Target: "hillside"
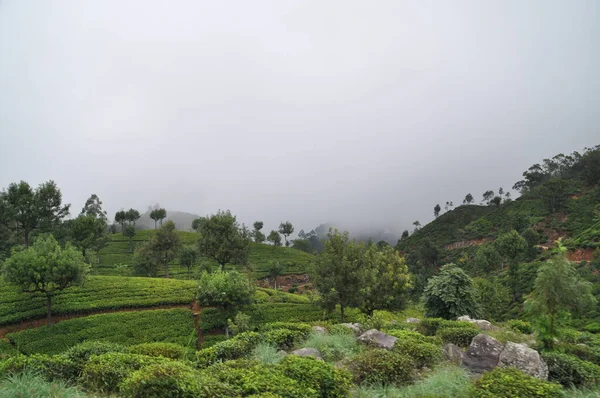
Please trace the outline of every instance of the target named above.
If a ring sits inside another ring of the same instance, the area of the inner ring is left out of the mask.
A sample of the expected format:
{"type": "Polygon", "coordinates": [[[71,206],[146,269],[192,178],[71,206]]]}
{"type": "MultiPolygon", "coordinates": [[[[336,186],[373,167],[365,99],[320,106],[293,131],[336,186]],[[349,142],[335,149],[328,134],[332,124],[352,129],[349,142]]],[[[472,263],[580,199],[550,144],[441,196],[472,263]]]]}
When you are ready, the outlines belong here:
{"type": "MultiPolygon", "coordinates": [[[[255,276],[259,278],[267,276],[266,269],[271,262],[281,262],[284,266],[283,274],[294,274],[305,273],[307,267],[313,259],[313,255],[290,247],[277,247],[251,242],[250,247],[249,262],[256,267],[255,276]]],[[[109,245],[99,252],[99,262],[94,265],[94,272],[98,275],[131,275],[131,267],[119,268],[119,265],[131,265],[133,261],[133,254],[130,249],[129,240],[120,233],[111,235],[109,245]]],[[[183,244],[190,245],[195,245],[197,240],[197,234],[194,232],[178,231],[183,244]]],[[[181,278],[187,277],[187,270],[179,266],[178,260],[173,260],[170,273],[172,277],[181,278]]],[[[137,232],[133,240],[134,246],[148,240],[154,230],[142,230],[137,232]]],[[[229,265],[227,269],[242,269],[241,266],[229,265]]]]}
{"type": "MultiPolygon", "coordinates": [[[[191,231],[192,221],[201,216],[194,214],[185,212],[177,211],[167,210],[167,216],[162,222],[170,221],[174,222],[178,230],[185,231],[191,231]]],[[[136,226],[141,229],[155,229],[155,222],[150,217],[150,210],[141,215],[140,219],[136,222],[136,226]]]]}

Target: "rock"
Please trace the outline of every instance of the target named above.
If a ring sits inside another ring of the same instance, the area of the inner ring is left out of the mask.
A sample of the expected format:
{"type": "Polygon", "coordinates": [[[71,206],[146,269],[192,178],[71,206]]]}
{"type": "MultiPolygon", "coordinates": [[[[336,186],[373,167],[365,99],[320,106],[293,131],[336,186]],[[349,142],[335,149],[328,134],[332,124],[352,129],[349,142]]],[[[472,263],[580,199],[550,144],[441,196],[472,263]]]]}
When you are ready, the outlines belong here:
{"type": "Polygon", "coordinates": [[[277,353],[282,356],[287,356],[288,354],[287,352],[283,350],[279,350],[277,353]]]}
{"type": "Polygon", "coordinates": [[[303,348],[291,352],[291,355],[294,355],[304,357],[313,357],[317,359],[322,359],[320,351],[314,348],[303,348]]]}
{"type": "Polygon", "coordinates": [[[312,326],[312,331],[317,334],[328,334],[327,329],[321,326],[312,326]]]}
{"type": "Polygon", "coordinates": [[[360,334],[361,330],[360,325],[359,323],[341,323],[341,325],[346,327],[350,329],[356,334],[360,334]]]}
{"type": "Polygon", "coordinates": [[[416,318],[407,318],[405,322],[408,323],[420,323],[421,321],[420,319],[416,318]]]}
{"type": "Polygon", "coordinates": [[[457,321],[462,321],[471,322],[472,319],[467,315],[463,315],[465,316],[461,316],[457,318],[457,321]]]}
{"type": "Polygon", "coordinates": [[[471,323],[476,325],[479,329],[480,330],[488,331],[493,330],[498,330],[499,328],[493,325],[489,321],[485,320],[471,320],[471,323]]]}
{"type": "Polygon", "coordinates": [[[443,348],[446,359],[450,361],[453,364],[458,366],[462,365],[463,361],[463,352],[461,348],[453,344],[449,343],[450,344],[445,344],[443,348]]]}
{"type": "Polygon", "coordinates": [[[542,380],[547,380],[548,376],[548,367],[544,360],[541,357],[538,352],[524,345],[511,342],[507,342],[499,357],[498,367],[515,367],[527,374],[542,380]]]}
{"type": "Polygon", "coordinates": [[[485,334],[478,334],[472,341],[466,352],[463,356],[463,363],[472,373],[481,374],[486,371],[494,369],[498,365],[500,355],[504,348],[504,345],[495,339],[485,334]]]}
{"type": "Polygon", "coordinates": [[[398,338],[391,336],[376,329],[370,329],[357,338],[358,340],[366,344],[380,348],[389,349],[393,348],[398,338]]]}

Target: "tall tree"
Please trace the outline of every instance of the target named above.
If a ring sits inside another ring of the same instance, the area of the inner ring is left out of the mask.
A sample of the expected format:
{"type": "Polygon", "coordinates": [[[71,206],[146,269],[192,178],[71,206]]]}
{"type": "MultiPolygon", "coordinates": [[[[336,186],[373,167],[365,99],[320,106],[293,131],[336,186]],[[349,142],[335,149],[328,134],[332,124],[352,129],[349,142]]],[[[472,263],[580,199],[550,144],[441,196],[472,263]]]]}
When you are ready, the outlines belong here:
{"type": "Polygon", "coordinates": [[[312,272],[312,280],[315,287],[321,295],[323,307],[328,310],[334,310],[336,305],[340,305],[342,323],[345,318],[345,308],[350,307],[358,307],[361,303],[360,289],[364,286],[365,272],[365,258],[363,254],[364,248],[363,243],[350,242],[347,232],[342,234],[335,230],[330,230],[325,245],[324,251],[317,255],[313,264],[312,272]]]}
{"type": "Polygon", "coordinates": [[[436,219],[439,215],[441,210],[441,208],[439,204],[436,204],[435,208],[434,206],[434,216],[436,219]]]}
{"type": "Polygon", "coordinates": [[[281,246],[281,237],[279,233],[277,231],[273,230],[269,233],[269,234],[266,239],[273,244],[274,247],[281,246]]]}
{"type": "Polygon", "coordinates": [[[282,222],[279,227],[279,233],[283,235],[285,240],[285,247],[289,246],[289,243],[287,238],[293,233],[294,229],[293,225],[288,221],[284,222],[282,222]]]}
{"type": "Polygon", "coordinates": [[[127,224],[124,229],[123,236],[129,238],[129,246],[130,252],[134,252],[133,238],[135,237],[136,231],[135,227],[131,224],[127,224]]]}
{"type": "Polygon", "coordinates": [[[155,223],[155,230],[157,227],[157,221],[159,221],[159,219],[162,226],[162,220],[166,218],[167,214],[167,213],[166,209],[162,208],[157,208],[159,209],[153,209],[150,213],[150,217],[155,223]]]}
{"type": "Polygon", "coordinates": [[[449,209],[450,207],[450,209],[454,206],[452,201],[447,201],[445,205],[445,210],[448,211],[449,209]]]}
{"type": "Polygon", "coordinates": [[[256,243],[263,243],[266,239],[265,235],[261,231],[264,225],[262,221],[255,221],[253,225],[254,229],[252,233],[253,238],[256,243]]]}
{"type": "Polygon", "coordinates": [[[415,230],[416,232],[419,228],[420,230],[421,225],[419,221],[417,220],[418,221],[414,221],[413,224],[415,226],[415,230]]]}
{"type": "Polygon", "coordinates": [[[14,250],[10,258],[6,260],[3,267],[4,277],[7,282],[18,285],[24,293],[41,293],[46,297],[47,317],[50,318],[52,313],[52,300],[56,292],[63,290],[69,286],[82,284],[89,271],[89,267],[83,259],[81,253],[68,244],[63,250],[52,235],[38,237],[33,244],[25,250],[14,250]]]}
{"type": "Polygon", "coordinates": [[[191,226],[194,231],[198,232],[200,226],[202,222],[202,218],[197,218],[192,221],[192,226],[191,226]]]}
{"type": "Polygon", "coordinates": [[[123,210],[116,212],[115,216],[114,217],[115,222],[121,225],[121,232],[124,236],[125,232],[125,224],[127,220],[127,216],[125,211],[123,210]]]}
{"type": "Polygon", "coordinates": [[[509,276],[508,280],[510,289],[514,299],[518,299],[518,275],[519,263],[527,250],[527,242],[517,231],[513,230],[509,232],[499,235],[495,242],[496,248],[505,261],[509,266],[509,276]]]}
{"type": "Polygon", "coordinates": [[[267,269],[267,273],[269,277],[273,279],[274,287],[274,289],[277,289],[277,277],[281,275],[284,269],[284,268],[283,264],[278,261],[272,261],[268,264],[267,269]]]}
{"type": "Polygon", "coordinates": [[[136,210],[132,208],[125,213],[125,219],[135,228],[137,220],[139,220],[141,216],[139,212],[139,211],[136,210]]]}
{"type": "Polygon", "coordinates": [[[73,244],[81,250],[84,258],[88,249],[95,249],[99,250],[107,244],[108,240],[106,223],[104,219],[99,219],[92,215],[87,215],[81,214],[70,223],[70,236],[73,244]]]}
{"type": "Polygon", "coordinates": [[[10,223],[15,231],[23,237],[23,243],[29,247],[30,235],[33,231],[49,232],[59,224],[63,218],[69,214],[70,204],[63,205],[61,192],[56,185],[54,181],[49,181],[40,185],[34,189],[25,181],[17,183],[11,183],[6,191],[2,192],[3,201],[6,208],[6,214],[10,215],[12,222],[10,223]]]}
{"type": "Polygon", "coordinates": [[[362,309],[368,316],[372,316],[375,310],[401,310],[407,302],[408,292],[411,286],[411,278],[406,264],[403,257],[396,251],[388,245],[377,248],[372,244],[367,250],[365,254],[366,258],[365,280],[361,291],[362,299],[362,309]]]}
{"type": "Polygon", "coordinates": [[[247,262],[250,242],[249,232],[245,228],[241,227],[234,216],[228,211],[220,211],[216,214],[202,218],[198,228],[198,248],[201,256],[214,260],[219,264],[223,271],[226,264],[244,264],[247,262]]]}
{"type": "Polygon", "coordinates": [[[463,199],[463,204],[471,204],[474,200],[473,195],[470,193],[468,193],[465,197],[464,201],[463,199]]]}
{"type": "Polygon", "coordinates": [[[80,214],[86,216],[93,216],[94,218],[106,220],[107,218],[107,212],[102,209],[102,205],[103,203],[96,194],[92,194],[86,201],[82,210],[80,214]]]}
{"type": "Polygon", "coordinates": [[[565,207],[568,196],[567,189],[569,184],[564,179],[554,178],[547,181],[540,187],[539,192],[541,198],[548,211],[552,213],[562,210],[565,207]]]}
{"type": "Polygon", "coordinates": [[[409,232],[408,230],[404,230],[402,233],[400,240],[403,240],[409,237],[409,232]]]}
{"type": "Polygon", "coordinates": [[[197,251],[195,247],[190,245],[186,245],[180,248],[179,255],[179,261],[180,265],[187,268],[188,275],[188,279],[190,279],[191,269],[195,264],[197,260],[198,255],[197,251]]]}
{"type": "Polygon", "coordinates": [[[156,231],[149,240],[147,249],[161,259],[161,263],[164,265],[165,273],[165,278],[169,278],[169,263],[175,259],[181,246],[180,236],[176,230],[175,225],[173,221],[168,221],[157,230],[156,231]]]}
{"type": "Polygon", "coordinates": [[[492,190],[488,190],[483,193],[483,201],[487,204],[489,205],[491,201],[491,200],[494,196],[494,191],[492,190]]]}
{"type": "Polygon", "coordinates": [[[566,257],[564,253],[565,249],[559,245],[559,253],[539,268],[534,289],[528,297],[525,304],[526,313],[533,323],[539,338],[548,349],[554,345],[554,339],[559,337],[561,328],[568,322],[571,311],[580,310],[596,302],[593,296],[591,283],[583,280],[578,274],[576,270],[566,257]]]}

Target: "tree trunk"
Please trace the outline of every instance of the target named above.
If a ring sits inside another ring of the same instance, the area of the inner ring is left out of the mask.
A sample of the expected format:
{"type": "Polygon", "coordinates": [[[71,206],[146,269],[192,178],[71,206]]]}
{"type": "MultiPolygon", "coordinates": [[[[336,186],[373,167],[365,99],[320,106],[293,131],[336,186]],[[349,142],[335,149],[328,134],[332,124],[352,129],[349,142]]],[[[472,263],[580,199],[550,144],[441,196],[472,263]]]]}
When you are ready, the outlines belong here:
{"type": "Polygon", "coordinates": [[[341,322],[343,323],[345,321],[344,310],[345,307],[342,305],[340,306],[341,312],[341,322]]]}
{"type": "Polygon", "coordinates": [[[165,278],[169,278],[168,260],[167,255],[167,253],[165,256],[165,278]]]}
{"type": "Polygon", "coordinates": [[[51,318],[52,304],[52,297],[51,295],[47,293],[46,296],[47,317],[49,319],[51,318]]]}
{"type": "Polygon", "coordinates": [[[225,267],[225,263],[220,263],[221,271],[224,272],[225,267]]]}
{"type": "Polygon", "coordinates": [[[157,220],[153,220],[155,221],[155,229],[157,229],[157,220]]]}
{"type": "Polygon", "coordinates": [[[29,231],[25,230],[24,235],[24,242],[26,247],[29,247],[29,231]]]}

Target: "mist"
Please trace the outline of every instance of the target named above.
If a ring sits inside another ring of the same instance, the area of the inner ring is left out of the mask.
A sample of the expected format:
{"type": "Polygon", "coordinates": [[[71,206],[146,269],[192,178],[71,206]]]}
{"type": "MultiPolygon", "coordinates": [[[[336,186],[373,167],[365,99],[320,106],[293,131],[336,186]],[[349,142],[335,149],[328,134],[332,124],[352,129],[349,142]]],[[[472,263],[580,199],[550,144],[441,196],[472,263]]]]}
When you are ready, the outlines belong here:
{"type": "Polygon", "coordinates": [[[299,229],[309,230],[327,221],[348,230],[381,229],[399,234],[416,220],[424,224],[433,218],[433,207],[451,200],[457,206],[469,191],[479,201],[484,190],[509,189],[525,169],[547,157],[600,144],[600,3],[596,1],[375,1],[174,1],[49,1],[5,0],[0,1],[0,188],[22,179],[33,185],[54,179],[76,216],[89,194],[98,194],[110,216],[124,207],[144,211],[155,202],[168,209],[205,215],[229,208],[245,225],[263,219],[267,231],[288,219],[299,229]]]}

